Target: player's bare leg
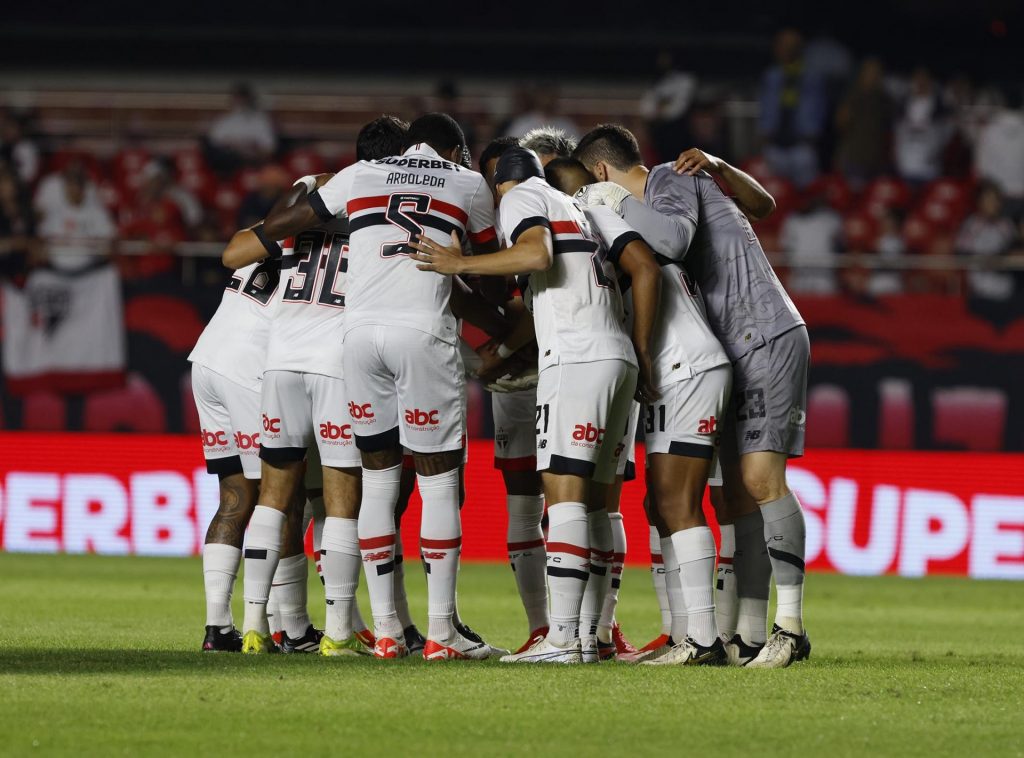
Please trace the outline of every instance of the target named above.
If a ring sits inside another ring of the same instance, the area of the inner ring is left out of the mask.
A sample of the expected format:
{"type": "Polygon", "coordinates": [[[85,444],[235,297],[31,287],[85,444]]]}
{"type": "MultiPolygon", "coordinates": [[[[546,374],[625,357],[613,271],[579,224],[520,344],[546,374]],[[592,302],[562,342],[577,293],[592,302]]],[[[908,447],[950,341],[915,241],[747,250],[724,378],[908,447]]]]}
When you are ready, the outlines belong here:
{"type": "Polygon", "coordinates": [[[220,495],[218,509],[208,527],[203,550],[203,569],[206,604],[206,637],[203,644],[203,651],[225,651],[236,652],[241,649],[241,636],[234,627],[230,606],[233,589],[241,558],[245,530],[256,502],[259,482],[245,478],[240,472],[222,476],[219,483],[220,495]]]}
{"type": "Polygon", "coordinates": [[[263,461],[259,500],[251,517],[244,551],[245,565],[244,583],[245,615],[243,626],[243,638],[253,632],[251,652],[263,652],[269,649],[269,629],[266,613],[266,607],[275,572],[281,555],[286,514],[293,501],[302,479],[305,463],[301,461],[274,463],[263,461]]]}
{"type": "Polygon", "coordinates": [[[550,628],[546,637],[525,652],[502,657],[502,662],[552,662],[577,663],[582,661],[579,639],[580,614],[584,593],[590,574],[590,543],[586,501],[589,493],[590,480],[570,474],[559,474],[544,470],[542,478],[548,509],[547,569],[550,597],[550,628]]]}
{"type": "Polygon", "coordinates": [[[710,447],[708,457],[659,453],[649,455],[648,486],[653,495],[653,503],[669,537],[663,544],[663,554],[670,551],[671,555],[666,561],[666,575],[669,585],[673,584],[677,574],[686,612],[686,631],[673,629],[673,639],[676,643],[672,650],[650,663],[698,665],[703,664],[722,665],[726,660],[724,646],[719,638],[715,616],[713,583],[716,552],[714,539],[702,510],[702,501],[711,464],[710,447]]]}
{"type": "Polygon", "coordinates": [[[775,581],[777,597],[776,615],[771,636],[765,647],[749,666],[771,668],[785,666],[808,657],[810,653],[810,643],[804,630],[802,609],[805,572],[804,562],[806,534],[804,516],[799,502],[786,483],[787,454],[768,451],[757,451],[741,455],[739,465],[743,485],[751,500],[755,502],[763,522],[763,536],[775,581]]]}
{"type": "Polygon", "coordinates": [[[542,527],[544,504],[540,474],[534,470],[524,471],[502,470],[506,490],[508,518],[507,545],[509,560],[528,622],[529,638],[519,650],[521,652],[547,634],[549,625],[548,614],[548,598],[546,578],[546,552],[542,527]]]}
{"type": "Polygon", "coordinates": [[[324,634],[320,644],[321,655],[338,656],[369,653],[366,645],[355,635],[362,629],[356,629],[353,622],[356,615],[355,600],[362,560],[358,535],[358,516],[362,493],[362,473],[360,469],[323,466],[325,518],[322,547],[323,573],[327,612],[324,634]]]}

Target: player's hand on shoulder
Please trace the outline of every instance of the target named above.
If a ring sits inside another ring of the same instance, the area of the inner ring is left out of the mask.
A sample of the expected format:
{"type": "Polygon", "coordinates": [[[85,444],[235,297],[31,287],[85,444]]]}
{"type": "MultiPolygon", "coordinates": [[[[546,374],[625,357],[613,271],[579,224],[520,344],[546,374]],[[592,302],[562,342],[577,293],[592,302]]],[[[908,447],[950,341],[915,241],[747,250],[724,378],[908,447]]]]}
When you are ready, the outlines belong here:
{"type": "Polygon", "coordinates": [[[416,251],[411,257],[418,262],[417,268],[422,271],[429,271],[445,275],[460,274],[462,269],[463,253],[460,240],[457,234],[454,230],[451,234],[452,245],[448,246],[442,245],[425,235],[417,235],[414,241],[409,243],[410,247],[416,251]]]}
{"type": "Polygon", "coordinates": [[[674,168],[677,174],[695,175],[703,169],[712,174],[717,174],[721,172],[724,162],[719,158],[696,148],[692,148],[683,152],[675,161],[674,168]]]}
{"type": "Polygon", "coordinates": [[[620,213],[623,200],[630,195],[630,191],[614,182],[597,182],[580,188],[574,197],[583,207],[591,207],[599,205],[609,206],[615,213],[620,213]]]}

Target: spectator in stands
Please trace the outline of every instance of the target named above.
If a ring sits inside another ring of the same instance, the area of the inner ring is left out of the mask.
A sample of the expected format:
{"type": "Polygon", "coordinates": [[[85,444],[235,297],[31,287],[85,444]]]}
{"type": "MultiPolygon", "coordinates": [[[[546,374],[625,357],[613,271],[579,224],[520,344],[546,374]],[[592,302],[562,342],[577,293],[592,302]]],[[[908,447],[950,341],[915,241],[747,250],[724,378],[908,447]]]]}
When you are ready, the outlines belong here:
{"type": "Polygon", "coordinates": [[[0,115],[0,161],[12,167],[21,182],[26,186],[31,184],[37,179],[40,168],[39,148],[26,134],[25,122],[14,113],[8,111],[0,115]]]}
{"type": "Polygon", "coordinates": [[[640,111],[647,123],[647,130],[658,161],[665,161],[678,155],[683,145],[704,143],[694,139],[689,123],[689,115],[697,94],[698,80],[694,74],[680,70],[671,51],[663,50],[658,54],[656,63],[657,79],[653,86],[645,92],[640,101],[640,111]]]}
{"type": "Polygon", "coordinates": [[[67,204],[68,183],[84,184],[85,200],[86,204],[100,203],[100,199],[98,189],[92,180],[82,159],[77,157],[68,160],[62,171],[51,173],[41,179],[37,186],[33,200],[33,207],[39,219],[46,218],[54,209],[59,210],[67,204]]]}
{"type": "MultiPolygon", "coordinates": [[[[120,221],[120,234],[123,239],[147,243],[142,255],[125,256],[120,262],[121,273],[127,278],[141,278],[172,271],[175,263],[174,246],[188,238],[186,216],[173,191],[174,187],[170,173],[160,161],[150,161],[142,171],[142,182],[130,205],[122,209],[120,221]]],[[[201,208],[196,211],[201,215],[201,208]]]]}
{"type": "Polygon", "coordinates": [[[978,136],[975,157],[975,170],[979,176],[994,183],[1003,194],[1005,211],[1011,216],[1017,219],[1024,217],[1024,111],[1021,107],[1021,91],[1019,85],[1005,93],[1005,102],[981,130],[978,136]]]}
{"type": "Polygon", "coordinates": [[[511,121],[505,129],[504,135],[520,137],[533,129],[549,126],[563,130],[568,137],[579,138],[579,130],[575,123],[567,117],[559,114],[559,94],[556,87],[546,84],[539,84],[535,89],[524,91],[526,112],[521,113],[511,121]]]}
{"type": "MultiPolygon", "coordinates": [[[[956,240],[956,253],[963,255],[990,257],[1003,255],[1010,251],[1016,239],[1017,231],[1015,224],[1003,211],[1002,199],[999,189],[994,183],[986,182],[978,187],[975,211],[963,222],[956,240]]],[[[1012,297],[1014,289],[1014,275],[1008,271],[989,271],[982,270],[968,272],[968,289],[972,296],[988,300],[1006,301],[1012,297]]]]}
{"type": "Polygon", "coordinates": [[[840,250],[842,223],[841,216],[828,206],[822,193],[806,193],[800,209],[786,218],[781,228],[780,243],[787,256],[787,263],[791,270],[786,286],[790,292],[813,294],[834,294],[836,290],[836,272],[833,258],[840,250]]]}
{"type": "Polygon", "coordinates": [[[11,167],[3,166],[0,170],[0,278],[10,279],[24,274],[34,252],[39,249],[35,237],[35,222],[28,196],[18,176],[11,167]]]}
{"type": "Polygon", "coordinates": [[[62,174],[62,182],[52,186],[59,187],[60,194],[47,199],[40,218],[38,232],[44,243],[46,260],[55,268],[67,271],[74,271],[87,268],[110,254],[112,244],[117,231],[109,212],[100,200],[94,188],[90,195],[91,183],[84,168],[78,163],[72,162],[62,174]]]}
{"type": "Polygon", "coordinates": [[[943,151],[950,137],[951,129],[943,107],[939,90],[926,67],[918,67],[912,74],[908,96],[895,132],[895,162],[899,175],[913,186],[920,186],[939,177],[942,170],[943,151]]]}
{"type": "Polygon", "coordinates": [[[277,200],[291,184],[291,178],[280,166],[268,165],[261,169],[257,178],[256,187],[244,197],[238,210],[237,227],[246,228],[255,224],[267,215],[277,200]]]}
{"type": "Polygon", "coordinates": [[[269,115],[259,107],[255,94],[248,84],[237,84],[232,91],[230,110],[214,121],[208,134],[208,159],[215,170],[230,171],[240,166],[264,160],[273,155],[277,140],[275,129],[269,115]]]}
{"type": "Polygon", "coordinates": [[[785,29],[776,36],[774,52],[776,64],[765,72],[760,91],[760,132],[765,144],[764,155],[773,173],[792,181],[800,187],[806,187],[818,174],[817,144],[825,127],[827,100],[824,82],[820,75],[806,68],[802,54],[802,36],[794,29],[785,29]]]}
{"type": "Polygon", "coordinates": [[[862,64],[856,81],[846,95],[836,115],[836,124],[840,136],[836,159],[837,166],[851,184],[858,188],[886,171],[889,163],[890,139],[893,117],[892,103],[884,86],[884,70],[879,58],[869,58],[862,64]]]}

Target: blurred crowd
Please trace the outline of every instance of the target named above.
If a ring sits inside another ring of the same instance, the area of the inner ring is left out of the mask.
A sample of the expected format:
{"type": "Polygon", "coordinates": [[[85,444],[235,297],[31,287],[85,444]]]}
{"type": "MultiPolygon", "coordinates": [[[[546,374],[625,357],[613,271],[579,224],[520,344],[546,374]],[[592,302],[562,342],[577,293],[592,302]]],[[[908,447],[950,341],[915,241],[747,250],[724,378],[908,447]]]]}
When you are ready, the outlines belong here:
{"type": "MultiPolygon", "coordinates": [[[[641,127],[650,161],[668,160],[692,145],[736,162],[761,180],[777,199],[778,213],[757,227],[766,250],[784,254],[782,272],[795,293],[878,295],[905,292],[961,292],[992,302],[1009,301],[1022,291],[1017,271],[1006,269],[958,271],[943,266],[913,265],[913,256],[961,255],[995,260],[1024,252],[1024,121],[1020,81],[1009,87],[975,82],[961,74],[940,82],[924,65],[902,75],[888,71],[882,58],[857,59],[834,38],[786,29],[775,36],[772,62],[745,94],[734,85],[702,80],[671,53],[661,53],[651,87],[641,95],[633,128],[641,127]],[[755,154],[739,154],[725,103],[743,98],[757,102],[755,154]]],[[[230,231],[258,221],[297,175],[339,168],[312,147],[282,140],[269,113],[249,86],[238,85],[231,94],[231,104],[190,147],[156,155],[142,134],[123,140],[113,155],[99,156],[49,145],[30,114],[9,110],[0,114],[0,276],[14,280],[41,263],[70,272],[112,258],[124,277],[137,280],[175,274],[179,263],[174,248],[183,241],[221,242],[230,231]]],[[[563,111],[556,88],[546,83],[517,89],[507,113],[483,118],[466,110],[456,83],[443,81],[431,98],[410,101],[408,110],[443,109],[460,118],[475,149],[497,134],[519,135],[538,126],[556,125],[572,136],[591,124],[578,124],[563,111]]]]}

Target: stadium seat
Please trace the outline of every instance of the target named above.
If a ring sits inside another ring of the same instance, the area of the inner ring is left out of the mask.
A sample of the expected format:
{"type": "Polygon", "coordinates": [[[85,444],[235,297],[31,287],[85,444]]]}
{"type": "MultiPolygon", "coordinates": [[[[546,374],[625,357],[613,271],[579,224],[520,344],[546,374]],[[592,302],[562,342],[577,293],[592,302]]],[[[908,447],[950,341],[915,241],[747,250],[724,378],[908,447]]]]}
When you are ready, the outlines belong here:
{"type": "Polygon", "coordinates": [[[849,446],[849,427],[850,405],[847,391],[842,387],[829,384],[813,386],[808,395],[806,445],[816,447],[841,448],[849,446]]]}
{"type": "Polygon", "coordinates": [[[933,415],[933,437],[937,445],[973,451],[997,451],[1003,449],[1003,440],[1008,404],[1007,396],[1001,389],[974,387],[955,387],[935,390],[932,397],[933,415]]]}
{"type": "Polygon", "coordinates": [[[876,204],[880,204],[887,208],[905,209],[910,205],[912,198],[911,190],[902,180],[892,177],[881,177],[871,182],[865,190],[862,202],[865,207],[876,204]]]}
{"type": "Polygon", "coordinates": [[[844,178],[838,174],[830,174],[819,177],[809,188],[809,192],[816,194],[824,195],[829,206],[843,214],[850,211],[854,203],[854,195],[844,178]]]}
{"type": "Polygon", "coordinates": [[[125,304],[125,327],[127,331],[144,333],[161,342],[174,352],[185,354],[193,347],[204,327],[194,305],[185,299],[166,295],[139,295],[129,299],[125,304]]]}
{"type": "Polygon", "coordinates": [[[903,226],[903,237],[908,251],[920,253],[930,249],[935,239],[938,230],[925,218],[918,214],[913,214],[906,219],[903,226]]]}
{"type": "Polygon", "coordinates": [[[21,428],[26,431],[62,431],[67,429],[67,408],[65,398],[55,393],[47,392],[37,392],[26,396],[22,402],[22,423],[21,428]]]}
{"type": "Polygon", "coordinates": [[[878,447],[882,449],[910,449],[914,447],[914,409],[912,385],[909,381],[902,379],[884,379],[878,385],[879,401],[878,438],[878,447]]]}
{"type": "Polygon", "coordinates": [[[856,213],[843,218],[843,231],[847,249],[854,251],[874,251],[876,246],[879,232],[877,222],[875,218],[866,213],[856,213]]]}
{"type": "Polygon", "coordinates": [[[128,190],[136,190],[141,186],[143,179],[143,170],[152,158],[146,149],[140,147],[124,148],[117,153],[111,161],[111,176],[117,187],[123,191],[128,190]]]}
{"type": "Polygon", "coordinates": [[[85,431],[102,432],[125,431],[144,433],[158,433],[166,431],[166,411],[157,393],[142,376],[136,373],[131,373],[124,388],[95,393],[85,397],[84,426],[85,431]]]}

